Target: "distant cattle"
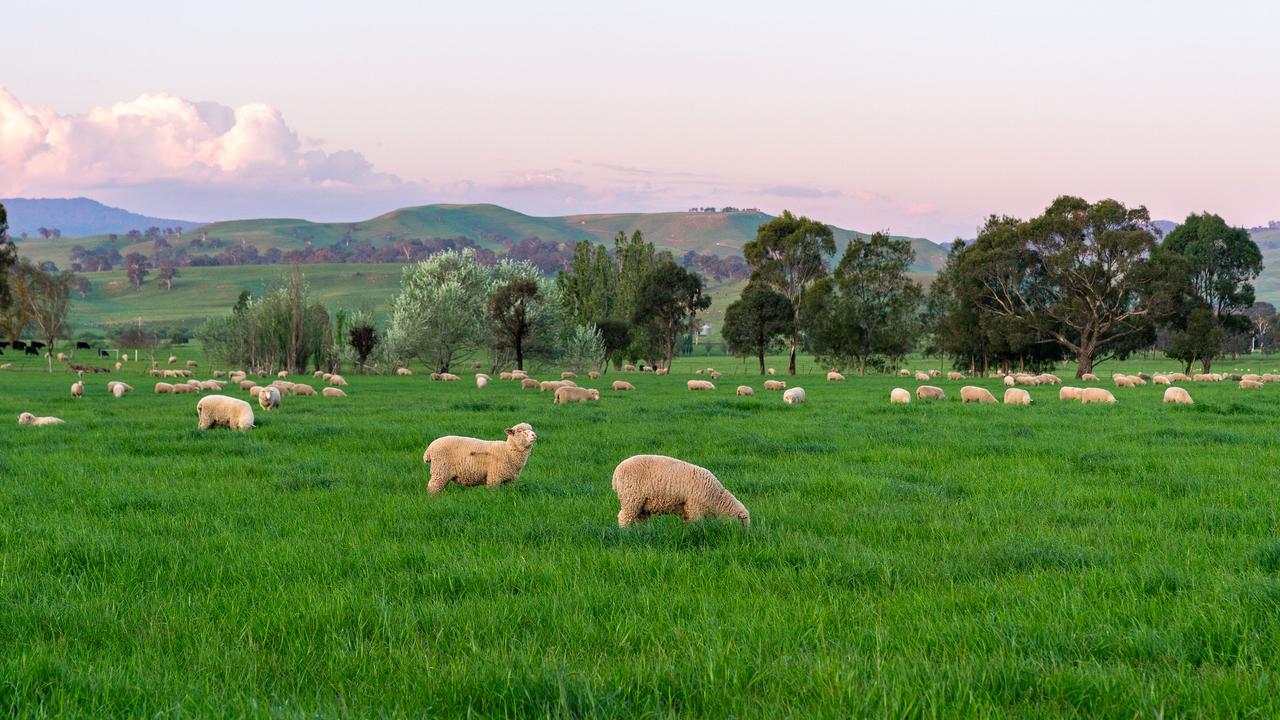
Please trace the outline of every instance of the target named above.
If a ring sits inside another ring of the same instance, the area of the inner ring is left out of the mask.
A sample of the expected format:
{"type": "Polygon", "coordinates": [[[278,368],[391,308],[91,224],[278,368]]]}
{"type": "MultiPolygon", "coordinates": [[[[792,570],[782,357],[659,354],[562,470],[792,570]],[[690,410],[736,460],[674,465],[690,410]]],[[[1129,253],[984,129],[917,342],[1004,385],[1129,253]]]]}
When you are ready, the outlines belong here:
{"type": "Polygon", "coordinates": [[[25,355],[38,356],[39,354],[38,350],[32,346],[25,346],[25,355]]]}
{"type": "Polygon", "coordinates": [[[13,341],[9,344],[11,348],[17,350],[25,350],[26,344],[22,341],[13,341]]]}
{"type": "Polygon", "coordinates": [[[47,346],[42,342],[37,341],[33,341],[28,343],[28,347],[33,347],[39,350],[47,346]]]}
{"type": "Polygon", "coordinates": [[[91,349],[89,343],[82,341],[76,341],[76,349],[81,349],[86,350],[91,349]]]}
{"type": "Polygon", "coordinates": [[[111,356],[107,351],[102,349],[97,350],[98,357],[103,358],[111,356]]]}

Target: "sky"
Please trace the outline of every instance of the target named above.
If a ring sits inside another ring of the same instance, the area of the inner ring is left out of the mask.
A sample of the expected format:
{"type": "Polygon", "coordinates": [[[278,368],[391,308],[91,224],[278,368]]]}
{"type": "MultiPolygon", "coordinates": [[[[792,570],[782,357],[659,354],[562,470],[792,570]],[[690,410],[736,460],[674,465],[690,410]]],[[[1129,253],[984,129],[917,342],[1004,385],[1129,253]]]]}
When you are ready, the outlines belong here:
{"type": "Polygon", "coordinates": [[[1155,218],[1175,219],[1208,209],[1246,228],[1280,217],[1280,4],[1271,0],[1012,2],[579,2],[441,3],[427,2],[95,2],[63,0],[6,6],[0,26],[0,197],[89,197],[151,215],[204,221],[245,217],[299,217],[327,221],[364,219],[408,204],[493,202],[533,215],[676,210],[712,205],[795,211],[846,228],[949,240],[972,236],[988,214],[1032,217],[1062,193],[1147,206],[1155,218]]]}

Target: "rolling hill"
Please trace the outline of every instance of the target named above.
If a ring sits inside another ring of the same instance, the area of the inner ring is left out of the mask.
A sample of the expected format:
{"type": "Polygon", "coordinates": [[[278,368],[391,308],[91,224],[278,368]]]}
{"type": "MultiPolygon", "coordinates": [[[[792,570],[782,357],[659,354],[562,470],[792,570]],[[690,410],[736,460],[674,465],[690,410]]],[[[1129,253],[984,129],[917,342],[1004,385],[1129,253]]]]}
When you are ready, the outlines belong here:
{"type": "Polygon", "coordinates": [[[56,228],[66,237],[77,237],[127,232],[135,229],[143,232],[149,227],[180,227],[186,230],[201,226],[202,222],[158,218],[141,215],[122,209],[108,206],[88,198],[53,198],[32,199],[22,198],[0,199],[7,212],[11,235],[19,237],[24,233],[33,236],[37,235],[39,227],[56,228]]]}

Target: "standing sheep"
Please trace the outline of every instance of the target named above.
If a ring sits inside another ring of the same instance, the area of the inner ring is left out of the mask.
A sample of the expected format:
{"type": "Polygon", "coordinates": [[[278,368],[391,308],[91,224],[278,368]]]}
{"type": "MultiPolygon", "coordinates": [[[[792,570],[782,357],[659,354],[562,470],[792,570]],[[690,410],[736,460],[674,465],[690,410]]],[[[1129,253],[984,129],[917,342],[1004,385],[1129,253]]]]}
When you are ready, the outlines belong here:
{"type": "Polygon", "coordinates": [[[521,385],[522,389],[541,389],[541,383],[534,379],[529,378],[525,378],[521,380],[521,385]]]}
{"type": "Polygon", "coordinates": [[[1063,386],[1059,392],[1059,400],[1077,401],[1080,400],[1083,389],[1081,388],[1070,386],[1063,386]]]}
{"type": "Polygon", "coordinates": [[[931,378],[927,372],[919,371],[914,372],[914,379],[919,382],[928,382],[931,378]]]}
{"type": "Polygon", "coordinates": [[[258,389],[256,394],[260,407],[267,412],[280,409],[281,401],[281,392],[279,388],[274,386],[265,386],[258,389]]]}
{"type": "Polygon", "coordinates": [[[845,377],[840,373],[834,370],[827,373],[826,378],[829,381],[844,381],[845,377]]]}
{"type": "Polygon", "coordinates": [[[736,396],[753,396],[755,391],[749,386],[741,385],[736,388],[736,396]]]}
{"type": "Polygon", "coordinates": [[[617,381],[613,381],[612,385],[612,389],[616,391],[635,391],[635,386],[628,382],[619,380],[617,381]]]}
{"type": "Polygon", "coordinates": [[[589,371],[587,374],[588,378],[594,380],[601,378],[601,373],[597,371],[589,371]]]}
{"type": "Polygon", "coordinates": [[[771,391],[786,390],[786,382],[778,380],[765,380],[763,386],[765,390],[771,391]]]}
{"type": "Polygon", "coordinates": [[[571,380],[576,379],[577,376],[576,373],[570,371],[562,372],[560,376],[562,380],[571,380]]]}
{"type": "Polygon", "coordinates": [[[174,394],[174,386],[171,384],[163,382],[159,382],[155,384],[154,389],[155,394],[174,394]]]}
{"type": "Polygon", "coordinates": [[[995,398],[990,392],[984,388],[976,386],[965,386],[961,388],[961,398],[963,403],[993,404],[997,402],[995,398]]]}
{"type": "Polygon", "coordinates": [[[1166,404],[1195,404],[1187,391],[1181,387],[1171,386],[1166,389],[1162,400],[1166,404]]]}
{"type": "Polygon", "coordinates": [[[73,398],[81,398],[84,393],[84,384],[82,379],[70,385],[70,393],[73,398]]]}
{"type": "Polygon", "coordinates": [[[1082,404],[1116,404],[1116,399],[1112,393],[1104,388],[1085,388],[1079,397],[1082,404]]]}
{"type": "Polygon", "coordinates": [[[563,404],[593,401],[599,401],[600,397],[598,389],[594,389],[566,386],[557,389],[554,394],[554,404],[563,404]]]}
{"type": "Polygon", "coordinates": [[[18,425],[39,426],[47,426],[51,425],[64,424],[64,421],[56,417],[48,416],[36,416],[28,412],[24,412],[19,415],[18,420],[18,425]]]}
{"type": "Polygon", "coordinates": [[[1031,405],[1033,401],[1026,390],[1019,388],[1007,388],[1003,398],[1004,404],[1011,405],[1031,405]]]}
{"type": "Polygon", "coordinates": [[[964,374],[956,371],[951,371],[947,373],[947,379],[951,381],[960,381],[965,379],[964,374]]]}
{"type": "Polygon", "coordinates": [[[769,367],[766,371],[767,375],[772,376],[776,375],[776,369],[771,367],[769,367]]]}
{"type": "Polygon", "coordinates": [[[654,515],[679,515],[687,522],[699,520],[704,517],[723,517],[738,519],[744,528],[749,527],[750,517],[746,508],[706,469],[674,458],[658,455],[637,455],[622,461],[613,472],[612,485],[620,504],[618,519],[619,526],[625,528],[637,520],[644,521],[654,515]]]}
{"type": "Polygon", "coordinates": [[[475,381],[477,389],[482,389],[486,387],[489,381],[489,376],[482,374],[477,374],[475,377],[475,381]]]}
{"type": "Polygon", "coordinates": [[[715,386],[711,382],[702,380],[691,380],[687,381],[687,390],[694,391],[711,391],[715,390],[715,386]]]}
{"type": "Polygon", "coordinates": [[[1081,381],[1088,382],[1098,382],[1099,380],[1098,376],[1093,373],[1083,373],[1080,378],[1081,381]]]}
{"type": "Polygon", "coordinates": [[[200,430],[206,430],[217,427],[226,427],[237,430],[246,430],[254,427],[254,416],[251,406],[245,401],[222,395],[210,395],[202,398],[197,402],[198,425],[200,430]]]}
{"type": "Polygon", "coordinates": [[[917,387],[916,396],[919,399],[945,400],[945,392],[940,388],[935,386],[925,385],[917,387]]]}
{"type": "Polygon", "coordinates": [[[452,481],[464,486],[486,485],[492,488],[504,483],[517,481],[538,436],[527,422],[506,429],[506,441],[490,441],[458,436],[445,436],[430,442],[423,456],[423,462],[430,465],[429,495],[437,495],[452,481]]]}
{"type": "Polygon", "coordinates": [[[322,394],[324,397],[345,398],[346,396],[345,392],[339,388],[335,387],[327,387],[322,390],[322,394]]]}
{"type": "Polygon", "coordinates": [[[890,398],[890,404],[909,404],[911,401],[911,396],[910,392],[903,388],[895,388],[891,391],[890,398]]]}
{"type": "Polygon", "coordinates": [[[289,394],[296,396],[308,396],[313,397],[317,395],[316,391],[309,385],[299,383],[292,385],[289,389],[289,394]]]}
{"type": "Polygon", "coordinates": [[[783,394],[783,403],[790,405],[796,405],[805,403],[806,399],[806,395],[804,389],[800,387],[794,387],[787,390],[783,394]]]}

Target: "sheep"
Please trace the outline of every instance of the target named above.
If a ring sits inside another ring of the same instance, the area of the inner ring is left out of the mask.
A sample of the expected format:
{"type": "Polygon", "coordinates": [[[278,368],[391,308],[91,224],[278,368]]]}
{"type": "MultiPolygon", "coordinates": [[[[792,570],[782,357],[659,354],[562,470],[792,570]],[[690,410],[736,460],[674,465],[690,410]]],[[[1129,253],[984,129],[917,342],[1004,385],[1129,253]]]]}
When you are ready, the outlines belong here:
{"type": "Polygon", "coordinates": [[[211,380],[199,382],[196,383],[199,387],[201,391],[220,391],[224,389],[223,383],[211,380]]]}
{"type": "Polygon", "coordinates": [[[1003,384],[1007,387],[1012,387],[1017,383],[1013,375],[1006,375],[1003,379],[1003,384]]]}
{"type": "Polygon", "coordinates": [[[644,521],[654,515],[679,515],[687,522],[699,520],[704,517],[723,517],[738,519],[744,528],[750,527],[750,515],[746,508],[706,469],[674,458],[658,455],[635,455],[621,462],[613,472],[612,485],[620,505],[618,521],[620,527],[625,528],[637,520],[644,521]]]}
{"type": "Polygon", "coordinates": [[[244,391],[248,391],[257,386],[257,382],[250,380],[240,380],[239,385],[240,389],[244,391]]]}
{"type": "Polygon", "coordinates": [[[444,382],[452,382],[459,381],[460,377],[454,374],[450,373],[440,373],[440,380],[444,382]]]}
{"type": "Polygon", "coordinates": [[[463,486],[485,485],[492,488],[504,483],[517,481],[536,441],[537,435],[528,423],[521,423],[506,429],[506,441],[490,441],[458,436],[444,436],[431,442],[424,453],[423,462],[430,465],[428,489],[429,495],[438,495],[451,481],[463,486]]]}
{"type": "Polygon", "coordinates": [[[121,385],[115,385],[111,386],[111,392],[113,396],[117,399],[123,398],[125,391],[124,387],[121,383],[121,385]]]}
{"type": "Polygon", "coordinates": [[[1016,384],[1021,385],[1038,386],[1041,382],[1038,376],[1025,373],[1018,373],[1014,375],[1014,377],[1016,384]]]}
{"type": "Polygon", "coordinates": [[[905,388],[894,388],[890,394],[890,404],[909,404],[911,401],[911,394],[905,388]]]}
{"type": "Polygon", "coordinates": [[[172,365],[176,363],[177,361],[177,357],[171,354],[168,358],[168,364],[172,365]]]}
{"type": "Polygon", "coordinates": [[[482,389],[486,387],[489,382],[489,376],[482,374],[477,374],[475,377],[475,384],[478,389],[482,389]]]}
{"type": "Polygon", "coordinates": [[[511,372],[511,380],[522,380],[528,377],[527,372],[523,370],[515,370],[511,372]]]}
{"type": "Polygon", "coordinates": [[[245,401],[222,395],[209,395],[200,399],[197,404],[198,426],[199,430],[206,430],[218,427],[225,427],[236,430],[247,430],[254,427],[254,416],[251,406],[245,401]]]}
{"type": "Polygon", "coordinates": [[[171,384],[163,382],[155,383],[154,390],[155,394],[174,394],[174,386],[171,384]]]}
{"type": "Polygon", "coordinates": [[[260,407],[267,412],[280,409],[281,401],[281,393],[278,387],[271,386],[267,386],[258,389],[256,396],[260,407]]]}
{"type": "Polygon", "coordinates": [[[1084,373],[1080,376],[1080,380],[1086,382],[1098,382],[1099,378],[1096,374],[1092,373],[1084,373]]]}
{"type": "Polygon", "coordinates": [[[935,386],[925,385],[917,387],[916,396],[919,399],[945,400],[945,392],[940,388],[935,386]]]}
{"type": "Polygon", "coordinates": [[[198,367],[198,363],[196,361],[192,360],[187,360],[185,363],[186,367],[194,368],[198,367]]]}
{"type": "Polygon", "coordinates": [[[787,390],[783,393],[783,403],[790,405],[795,405],[802,404],[806,401],[806,397],[804,389],[800,387],[794,387],[787,390]]]}
{"type": "Polygon", "coordinates": [[[715,381],[719,380],[722,374],[716,371],[713,371],[709,373],[712,380],[715,381]]]}
{"type": "Polygon", "coordinates": [[[1187,391],[1183,388],[1171,386],[1164,391],[1163,402],[1166,404],[1195,404],[1187,391]]]}
{"type": "Polygon", "coordinates": [[[324,378],[322,379],[328,380],[323,376],[325,375],[324,371],[320,370],[313,371],[313,378],[318,379],[324,378]]]}
{"type": "Polygon", "coordinates": [[[1261,375],[1262,382],[1280,382],[1280,374],[1265,373],[1261,375]]]}
{"type": "Polygon", "coordinates": [[[1104,388],[1085,388],[1080,395],[1080,402],[1083,404],[1116,404],[1116,399],[1112,393],[1104,388]]]}
{"type": "Polygon", "coordinates": [[[1063,386],[1059,392],[1059,400],[1061,401],[1065,400],[1074,401],[1080,400],[1083,389],[1081,388],[1069,386],[1063,386]]]}
{"type": "Polygon", "coordinates": [[[927,382],[931,379],[927,372],[917,371],[914,374],[914,379],[919,382],[927,382]]]}
{"type": "Polygon", "coordinates": [[[1061,384],[1061,379],[1056,375],[1049,373],[1043,373],[1035,377],[1039,384],[1056,385],[1061,384]]]}
{"type": "Polygon", "coordinates": [[[12,363],[2,363],[4,364],[0,364],[0,370],[6,370],[11,368],[12,367],[12,363]]]}
{"type": "Polygon", "coordinates": [[[636,372],[636,366],[632,364],[625,364],[623,368],[624,372],[636,372]]]}
{"type": "Polygon", "coordinates": [[[587,374],[588,378],[592,380],[596,380],[601,377],[601,373],[597,371],[589,371],[587,374]]]}
{"type": "Polygon", "coordinates": [[[241,371],[234,371],[228,374],[228,378],[230,381],[237,382],[243,381],[247,377],[245,372],[241,371]]]}
{"type": "Polygon", "coordinates": [[[930,378],[936,378],[941,376],[942,372],[936,369],[932,369],[928,371],[930,378]]]}
{"type": "Polygon", "coordinates": [[[36,416],[28,412],[24,412],[19,415],[18,420],[18,425],[37,426],[47,426],[51,425],[64,424],[64,421],[56,417],[48,416],[36,416]]]}
{"type": "Polygon", "coordinates": [[[643,372],[647,372],[651,373],[654,372],[655,368],[653,365],[641,365],[640,369],[642,373],[643,372]]]}
{"type": "Polygon", "coordinates": [[[571,381],[541,381],[539,384],[541,391],[555,391],[562,387],[574,386],[571,381]]]}
{"type": "Polygon", "coordinates": [[[403,367],[399,367],[396,371],[396,376],[409,376],[414,374],[409,368],[403,367]]]}
{"type": "Polygon", "coordinates": [[[956,371],[951,371],[947,373],[947,379],[950,381],[960,381],[965,379],[964,374],[956,371]]]}
{"type": "Polygon", "coordinates": [[[1158,373],[1153,376],[1152,380],[1155,385],[1170,385],[1171,381],[1169,377],[1163,374],[1158,373]]]}
{"type": "Polygon", "coordinates": [[[711,391],[715,390],[715,386],[711,382],[703,380],[691,380],[687,381],[687,390],[694,391],[711,391]]]}
{"type": "Polygon", "coordinates": [[[1263,382],[1262,376],[1257,374],[1245,374],[1240,377],[1240,380],[1245,381],[1259,382],[1263,382]]]}
{"type": "MultiPolygon", "coordinates": [[[[346,387],[348,384],[344,377],[338,374],[332,374],[327,379],[330,385],[336,387],[346,387]]],[[[486,374],[486,380],[488,377],[486,374]]]]}
{"type": "Polygon", "coordinates": [[[121,371],[123,367],[122,363],[117,361],[115,364],[115,370],[117,371],[121,371]]]}
{"type": "Polygon", "coordinates": [[[286,392],[291,389],[294,385],[294,383],[287,381],[281,380],[277,380],[270,383],[271,386],[279,388],[282,392],[286,392]]]}
{"type": "Polygon", "coordinates": [[[1029,394],[1026,390],[1019,388],[1007,388],[1003,398],[1004,404],[1023,405],[1031,405],[1033,401],[1029,394]]]}
{"type": "Polygon", "coordinates": [[[1245,390],[1262,389],[1265,385],[1260,382],[1246,380],[1242,380],[1238,382],[1238,387],[1245,390]]]}
{"type": "Polygon", "coordinates": [[[571,380],[576,379],[577,376],[575,372],[567,371],[566,372],[562,372],[560,376],[562,380],[571,380]]]}
{"type": "Polygon", "coordinates": [[[512,380],[512,374],[508,371],[502,371],[499,375],[501,380],[512,380]]]}
{"type": "Polygon", "coordinates": [[[289,394],[296,396],[317,396],[315,389],[308,385],[298,383],[300,384],[294,384],[289,390],[289,394]]]}
{"type": "Polygon", "coordinates": [[[737,387],[735,392],[736,396],[754,396],[754,390],[749,386],[745,385],[741,385],[737,387]]]}
{"type": "MultiPolygon", "coordinates": [[[[253,397],[259,397],[262,393],[265,388],[271,388],[274,386],[259,386],[255,385],[249,388],[249,394],[253,397]]],[[[275,388],[278,393],[278,388],[275,388]]]]}
{"type": "Polygon", "coordinates": [[[133,392],[134,388],[126,383],[119,381],[111,381],[107,383],[108,390],[113,390],[116,385],[120,386],[123,388],[122,392],[133,392]]]}
{"type": "Polygon", "coordinates": [[[612,383],[612,389],[615,391],[634,391],[635,387],[629,382],[619,380],[612,383]]]}
{"type": "Polygon", "coordinates": [[[599,390],[585,388],[565,386],[556,390],[554,396],[554,404],[563,404],[594,401],[599,401],[600,395],[599,390]]]}
{"type": "Polygon", "coordinates": [[[287,378],[289,376],[289,372],[286,370],[282,370],[277,373],[277,377],[283,379],[283,378],[287,378]]]}
{"type": "Polygon", "coordinates": [[[1193,382],[1211,382],[1215,380],[1211,374],[1202,373],[1198,373],[1193,376],[1193,382]]]}
{"type": "Polygon", "coordinates": [[[906,368],[901,368],[898,372],[899,377],[911,377],[911,371],[906,368]]]}
{"type": "Polygon", "coordinates": [[[56,357],[59,362],[66,362],[70,359],[65,353],[59,352],[56,357]]]}
{"type": "Polygon", "coordinates": [[[345,392],[338,388],[333,386],[323,388],[322,395],[326,397],[342,398],[346,397],[345,392]]]}
{"type": "Polygon", "coordinates": [[[997,402],[995,398],[989,391],[984,388],[976,386],[965,386],[961,388],[961,399],[963,403],[969,403],[992,404],[997,402]]]}
{"type": "Polygon", "coordinates": [[[129,355],[126,353],[121,355],[121,358],[122,362],[127,363],[129,362],[129,355]]]}
{"type": "Polygon", "coordinates": [[[826,378],[829,381],[844,381],[845,377],[840,373],[834,370],[827,373],[826,378]]]}
{"type": "Polygon", "coordinates": [[[1130,380],[1134,383],[1135,386],[1144,386],[1147,384],[1147,380],[1140,376],[1129,376],[1130,380]]]}
{"type": "Polygon", "coordinates": [[[542,384],[538,381],[530,378],[526,378],[521,381],[521,385],[522,389],[540,389],[541,385],[542,384]]]}
{"type": "Polygon", "coordinates": [[[79,398],[83,397],[84,391],[84,385],[83,381],[77,381],[70,386],[70,393],[73,398],[79,398]]]}
{"type": "Polygon", "coordinates": [[[1117,387],[1128,388],[1132,388],[1136,387],[1134,380],[1132,377],[1124,375],[1119,375],[1114,378],[1114,381],[1117,387]]]}
{"type": "Polygon", "coordinates": [[[765,390],[771,391],[786,390],[786,382],[778,380],[765,380],[763,386],[765,390]]]}
{"type": "Polygon", "coordinates": [[[172,394],[189,394],[197,392],[197,389],[186,383],[177,383],[172,386],[172,394]]]}
{"type": "Polygon", "coordinates": [[[776,369],[772,367],[768,367],[766,371],[767,375],[772,376],[776,375],[776,369]]]}

